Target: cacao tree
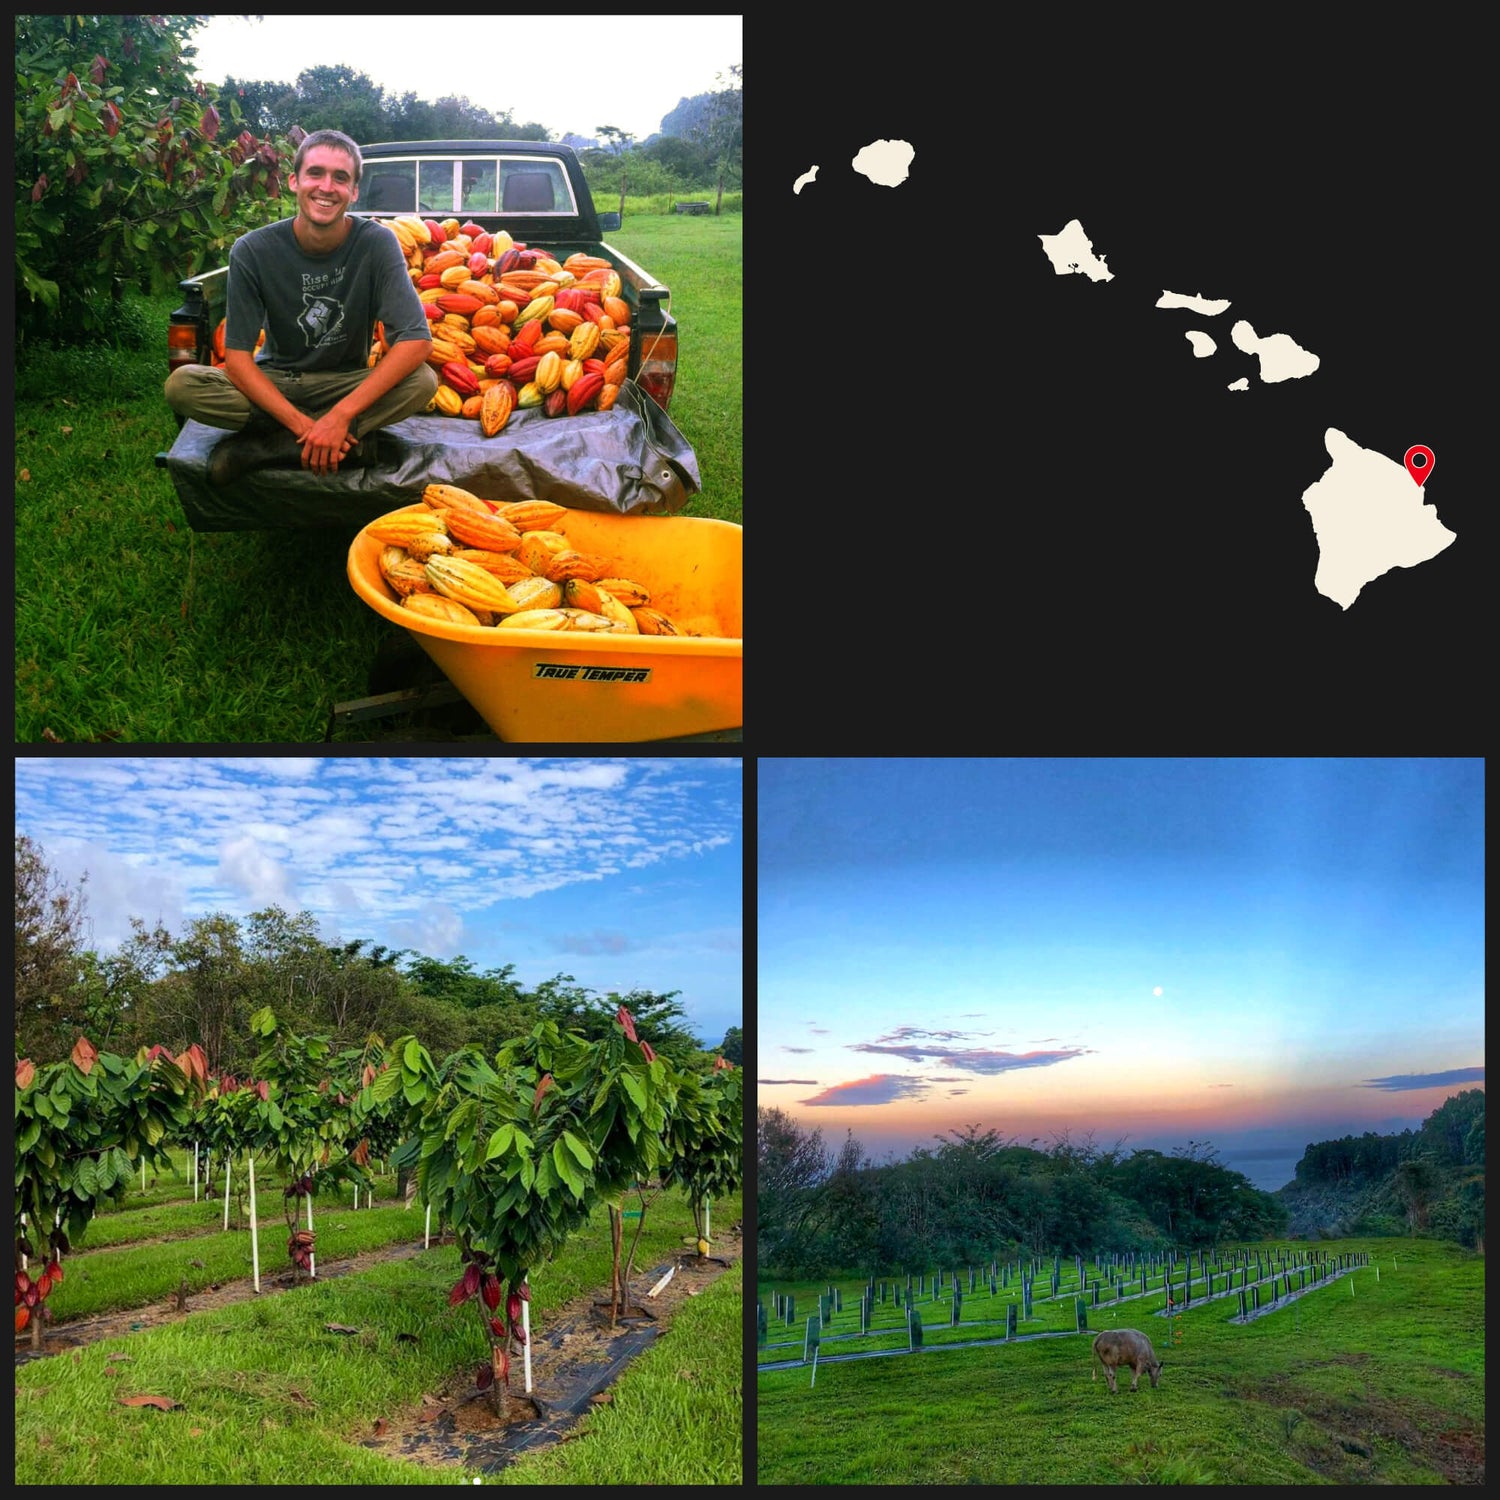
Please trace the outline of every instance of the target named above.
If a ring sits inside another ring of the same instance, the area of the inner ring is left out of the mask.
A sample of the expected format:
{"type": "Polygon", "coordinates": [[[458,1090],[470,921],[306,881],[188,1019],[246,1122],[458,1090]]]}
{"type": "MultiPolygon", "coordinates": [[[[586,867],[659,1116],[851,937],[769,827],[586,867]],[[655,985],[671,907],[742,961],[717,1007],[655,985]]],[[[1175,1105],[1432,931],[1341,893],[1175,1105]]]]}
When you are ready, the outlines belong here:
{"type": "Polygon", "coordinates": [[[450,1306],[475,1300],[491,1355],[477,1376],[481,1389],[489,1388],[496,1415],[504,1420],[511,1354],[522,1341],[521,1302],[529,1299],[528,1275],[585,1224],[601,1202],[618,1201],[629,1184],[652,1173],[659,1158],[671,1092],[666,1067],[618,1024],[611,1035],[594,1042],[545,1020],[525,1036],[508,1041],[490,1061],[476,1046],[461,1049],[438,1067],[414,1036],[400,1037],[391,1050],[395,1065],[362,1092],[356,1114],[400,1095],[408,1105],[410,1137],[393,1158],[400,1165],[418,1164],[421,1195],[454,1226],[465,1273],[449,1294],[450,1306]],[[499,1299],[506,1282],[505,1309],[500,1316],[499,1299]]]}
{"type": "Polygon", "coordinates": [[[680,1090],[678,1106],[669,1120],[668,1139],[670,1154],[660,1170],[663,1182],[683,1187],[691,1202],[700,1257],[707,1255],[708,1238],[705,1205],[713,1199],[736,1191],[742,1184],[743,1143],[742,1136],[742,1073],[720,1055],[705,1078],[695,1077],[680,1090]]]}
{"type": "Polygon", "coordinates": [[[319,1177],[332,1183],[352,1176],[363,1185],[368,1182],[367,1151],[348,1145],[352,1134],[352,1100],[333,1087],[326,1063],[331,1046],[326,1036],[302,1037],[281,1026],[268,1006],[250,1016],[251,1030],[264,1040],[254,1068],[269,1091],[253,1109],[261,1127],[256,1144],[271,1152],[289,1183],[284,1191],[284,1208],[289,1230],[288,1253],[297,1272],[312,1271],[315,1232],[298,1228],[297,1217],[303,1199],[315,1196],[319,1177]]]}
{"type": "Polygon", "coordinates": [[[281,192],[300,133],[269,140],[243,128],[237,99],[220,101],[217,89],[194,77],[190,34],[205,17],[34,15],[16,17],[16,171],[15,248],[19,332],[85,341],[110,333],[113,307],[126,284],[141,283],[158,292],[222,260],[239,234],[282,215],[281,192]]]}
{"type": "Polygon", "coordinates": [[[100,1205],[123,1198],[141,1162],[164,1167],[170,1163],[165,1144],[189,1119],[191,1091],[201,1083],[201,1055],[176,1063],[159,1048],[137,1061],[98,1051],[80,1035],[68,1060],[39,1068],[25,1058],[16,1067],[16,1332],[31,1326],[32,1348],[39,1348],[45,1299],[63,1279],[60,1257],[77,1242],[100,1205]],[[22,1261],[41,1260],[44,1268],[34,1277],[22,1261]]]}

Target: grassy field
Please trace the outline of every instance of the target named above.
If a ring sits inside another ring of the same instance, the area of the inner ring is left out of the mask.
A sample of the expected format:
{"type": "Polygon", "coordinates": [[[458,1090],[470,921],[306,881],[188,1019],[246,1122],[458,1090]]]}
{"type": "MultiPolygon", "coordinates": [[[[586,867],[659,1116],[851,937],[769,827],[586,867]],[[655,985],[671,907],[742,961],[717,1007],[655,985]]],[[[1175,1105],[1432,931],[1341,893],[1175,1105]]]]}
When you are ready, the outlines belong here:
{"type": "MultiPolygon", "coordinates": [[[[381,642],[405,637],[355,596],[344,573],[350,536],[337,531],[192,533],[170,479],[153,458],[172,446],[178,427],[161,394],[166,372],[165,330],[176,296],[132,306],[155,340],[146,349],[24,349],[18,359],[16,395],[16,737],[18,742],[318,742],[324,738],[333,704],[365,696],[381,642]]],[[[683,514],[741,522],[741,217],[668,216],[631,218],[609,241],[669,286],[682,333],[678,378],[669,414],[698,456],[702,487],[683,514]]],[[[385,740],[414,721],[388,719],[339,731],[340,740],[385,740]]]]}
{"type": "MultiPolygon", "coordinates": [[[[17,1368],[16,1482],[40,1484],[151,1483],[437,1484],[470,1477],[468,1470],[419,1466],[361,1446],[377,1422],[413,1421],[423,1392],[459,1399],[486,1349],[471,1307],[448,1308],[447,1295],[460,1267],[457,1248],[434,1244],[430,1250],[339,1278],[200,1312],[17,1368]],[[181,1404],[169,1413],[120,1405],[125,1394],[158,1394],[181,1404]],[[329,1322],[360,1329],[354,1337],[329,1333],[329,1322]]],[[[487,1481],[501,1483],[676,1483],[740,1483],[741,1469],[743,1302],[738,1264],[678,1311],[655,1347],[634,1360],[612,1386],[610,1403],[584,1419],[578,1440],[521,1459],[487,1481]]],[[[142,1239],[178,1226],[178,1209],[203,1216],[213,1205],[159,1199],[161,1181],[145,1206],[128,1200],[84,1239],[110,1247],[68,1258],[65,1283],[49,1299],[59,1320],[163,1300],[185,1273],[191,1286],[249,1273],[248,1234],[205,1232],[191,1240],[147,1246],[120,1239],[118,1230],[134,1227],[142,1239]]],[[[557,1307],[609,1284],[609,1236],[603,1215],[533,1276],[533,1335],[542,1338],[557,1307]]],[[[380,1206],[316,1210],[320,1255],[421,1236],[421,1211],[380,1206]]],[[[680,1249],[692,1217],[680,1194],[667,1193],[651,1205],[637,1258],[637,1274],[680,1249]]],[[[278,1192],[263,1201],[262,1276],[287,1268],[278,1192]]],[[[714,1208],[738,1219],[740,1201],[727,1199],[714,1208]]]]}
{"type": "MultiPolygon", "coordinates": [[[[758,1375],[758,1482],[762,1484],[1123,1483],[1480,1483],[1483,1477],[1484,1423],[1483,1260],[1453,1245],[1429,1241],[1364,1240],[1319,1244],[1328,1252],[1367,1250],[1373,1265],[1332,1282],[1245,1326],[1230,1325],[1230,1299],[1195,1307],[1182,1316],[1180,1344],[1151,1310],[1161,1299],[1089,1310],[1091,1328],[1136,1327],[1148,1332],[1163,1364],[1159,1387],[1109,1394],[1103,1380],[1090,1380],[1090,1339],[1076,1335],[969,1350],[930,1348],[923,1354],[819,1365],[815,1388],[807,1367],[758,1375]]],[[[816,1303],[798,1296],[798,1324],[816,1303]]],[[[824,1343],[824,1356],[844,1346],[824,1343]]]]}

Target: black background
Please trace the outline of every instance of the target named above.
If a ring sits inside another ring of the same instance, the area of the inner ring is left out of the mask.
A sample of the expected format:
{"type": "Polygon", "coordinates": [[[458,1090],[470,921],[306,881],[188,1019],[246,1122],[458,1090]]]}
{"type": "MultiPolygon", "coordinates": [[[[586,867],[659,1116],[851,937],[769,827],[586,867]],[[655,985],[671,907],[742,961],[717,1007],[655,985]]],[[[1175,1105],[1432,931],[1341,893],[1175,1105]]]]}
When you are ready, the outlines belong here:
{"type": "Polygon", "coordinates": [[[777,642],[775,679],[818,678],[803,724],[853,744],[864,729],[897,726],[923,744],[1050,743],[1176,744],[1229,725],[1275,734],[1251,743],[1432,748],[1432,732],[1469,730],[1482,712],[1480,626],[1491,564],[1484,510],[1496,486],[1482,461],[1493,307],[1478,104],[1461,48],[1423,31],[1421,78],[1408,75],[1410,35],[1359,33],[1322,47],[1247,34],[1166,44],[1155,22],[1098,24],[1079,16],[1007,59],[971,46],[984,77],[931,69],[903,79],[900,57],[850,68],[831,86],[795,63],[767,61],[778,95],[808,97],[806,111],[777,108],[775,143],[756,173],[777,208],[773,235],[747,229],[746,466],[776,509],[753,528],[751,613],[777,642]],[[1425,496],[1457,539],[1435,558],[1369,582],[1347,611],[1314,590],[1318,548],[1301,493],[1328,469],[1327,427],[1397,460],[1415,443],[1436,454],[1425,496]],[[1322,360],[1310,377],[1268,385],[1228,336],[1241,317],[1262,337],[1282,331],[1322,360]],[[1038,240],[1077,217],[1115,279],[1056,275],[1038,240]],[[917,148],[908,181],[883,188],[848,166],[866,143],[894,136],[917,148]],[[1163,289],[1231,300],[1216,318],[1153,306],[1163,289]],[[794,577],[826,610],[793,616],[770,576],[794,577]],[[798,432],[790,447],[765,441],[766,427],[788,411],[798,432]],[[1183,333],[1207,330],[1218,352],[1197,360],[1183,333]],[[794,195],[790,185],[816,161],[818,178],[794,195]]]}

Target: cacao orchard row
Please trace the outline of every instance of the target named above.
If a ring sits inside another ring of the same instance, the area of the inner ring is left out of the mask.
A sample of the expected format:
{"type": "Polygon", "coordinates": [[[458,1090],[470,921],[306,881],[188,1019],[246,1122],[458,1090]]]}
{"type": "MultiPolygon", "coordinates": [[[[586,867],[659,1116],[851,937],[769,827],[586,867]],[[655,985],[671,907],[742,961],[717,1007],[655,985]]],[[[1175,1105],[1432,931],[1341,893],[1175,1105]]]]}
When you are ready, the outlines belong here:
{"type": "Polygon", "coordinates": [[[429,483],[421,496],[427,511],[405,509],[384,515],[366,525],[366,534],[383,545],[377,562],[382,576],[402,606],[413,614],[454,624],[508,628],[652,635],[686,634],[667,615],[650,607],[651,592],[645,582],[614,576],[609,558],[576,550],[566,537],[567,508],[546,501],[488,502],[456,486],[429,483]]]}

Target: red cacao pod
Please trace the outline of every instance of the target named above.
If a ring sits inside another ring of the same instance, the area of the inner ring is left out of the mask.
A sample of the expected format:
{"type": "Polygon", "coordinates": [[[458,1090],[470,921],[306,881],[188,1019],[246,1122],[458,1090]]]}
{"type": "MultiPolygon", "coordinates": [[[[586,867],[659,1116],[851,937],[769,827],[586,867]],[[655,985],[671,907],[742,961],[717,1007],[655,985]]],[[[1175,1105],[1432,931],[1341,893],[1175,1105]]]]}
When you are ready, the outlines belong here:
{"type": "Polygon", "coordinates": [[[482,1294],[485,1305],[493,1312],[498,1308],[501,1297],[501,1286],[498,1278],[492,1275],[488,1275],[483,1278],[482,1289],[482,1294]]]}

